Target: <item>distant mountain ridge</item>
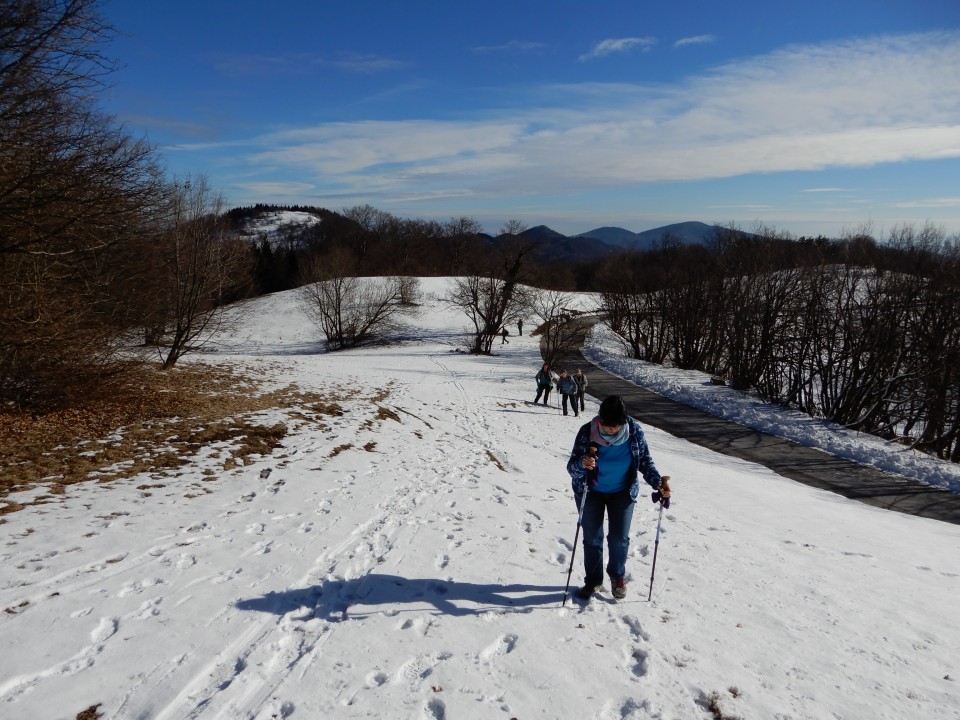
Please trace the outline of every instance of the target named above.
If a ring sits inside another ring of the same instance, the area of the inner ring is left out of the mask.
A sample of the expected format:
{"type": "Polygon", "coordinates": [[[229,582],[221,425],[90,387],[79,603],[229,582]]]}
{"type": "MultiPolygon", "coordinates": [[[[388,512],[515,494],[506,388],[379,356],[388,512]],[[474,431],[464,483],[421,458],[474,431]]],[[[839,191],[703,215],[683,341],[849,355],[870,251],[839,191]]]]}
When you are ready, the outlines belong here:
{"type": "Polygon", "coordinates": [[[602,227],[579,234],[574,237],[595,239],[618,247],[639,250],[648,250],[656,248],[662,240],[668,237],[672,238],[683,244],[703,244],[715,235],[715,226],[696,221],[688,221],[664,226],[637,233],[618,227],[602,227]]]}
{"type": "Polygon", "coordinates": [[[539,241],[539,246],[533,253],[539,260],[578,260],[599,258],[628,250],[646,251],[658,248],[664,239],[671,238],[684,245],[705,244],[716,235],[716,226],[696,221],[689,221],[660,227],[637,233],[618,227],[602,227],[572,236],[566,236],[544,225],[539,225],[521,232],[519,236],[539,241]]]}

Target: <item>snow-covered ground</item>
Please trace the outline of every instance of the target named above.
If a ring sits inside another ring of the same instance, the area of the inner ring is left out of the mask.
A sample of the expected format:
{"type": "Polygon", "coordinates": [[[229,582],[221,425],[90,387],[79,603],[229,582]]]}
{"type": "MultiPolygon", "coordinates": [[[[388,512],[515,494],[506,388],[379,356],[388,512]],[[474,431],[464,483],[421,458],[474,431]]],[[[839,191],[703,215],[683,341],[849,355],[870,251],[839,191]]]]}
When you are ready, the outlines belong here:
{"type": "Polygon", "coordinates": [[[252,238],[266,237],[270,243],[277,243],[286,239],[289,235],[298,233],[306,227],[323,222],[320,217],[312,213],[304,211],[282,210],[276,210],[263,213],[248,222],[243,229],[242,234],[252,238]]]}
{"type": "MultiPolygon", "coordinates": [[[[233,331],[200,360],[248,370],[270,387],[292,384],[323,392],[344,409],[341,416],[275,411],[258,415],[263,424],[286,423],[290,429],[281,449],[246,466],[225,471],[215,448],[202,448],[192,462],[158,481],[154,472],[124,483],[71,485],[62,501],[6,515],[0,557],[0,718],[70,718],[95,704],[104,718],[404,718],[429,720],[563,718],[923,719],[960,717],[960,527],[864,505],[786,480],[759,466],[715,454],[651,428],[646,431],[658,468],[673,477],[674,503],[664,515],[652,601],[646,601],[657,520],[656,507],[643,500],[634,515],[627,600],[614,602],[606,592],[588,604],[561,603],[577,518],[564,465],[580,420],[525,402],[534,399],[533,375],[540,363],[536,338],[512,336],[491,358],[462,354],[464,319],[433,303],[420,316],[414,338],[389,346],[323,355],[291,292],[242,304],[233,331]]],[[[577,552],[573,584],[583,576],[577,552]]]]}

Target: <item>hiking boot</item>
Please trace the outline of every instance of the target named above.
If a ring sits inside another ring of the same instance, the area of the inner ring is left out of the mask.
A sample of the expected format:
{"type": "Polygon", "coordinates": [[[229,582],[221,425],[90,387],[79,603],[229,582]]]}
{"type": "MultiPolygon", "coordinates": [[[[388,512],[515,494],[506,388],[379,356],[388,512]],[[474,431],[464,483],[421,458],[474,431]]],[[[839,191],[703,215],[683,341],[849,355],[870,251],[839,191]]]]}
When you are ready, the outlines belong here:
{"type": "Polygon", "coordinates": [[[597,592],[603,589],[603,585],[595,585],[587,584],[577,590],[575,594],[578,599],[584,600],[588,600],[597,592]]]}
{"type": "Polygon", "coordinates": [[[615,599],[623,599],[627,593],[627,583],[624,577],[615,578],[611,577],[612,594],[615,599]]]}

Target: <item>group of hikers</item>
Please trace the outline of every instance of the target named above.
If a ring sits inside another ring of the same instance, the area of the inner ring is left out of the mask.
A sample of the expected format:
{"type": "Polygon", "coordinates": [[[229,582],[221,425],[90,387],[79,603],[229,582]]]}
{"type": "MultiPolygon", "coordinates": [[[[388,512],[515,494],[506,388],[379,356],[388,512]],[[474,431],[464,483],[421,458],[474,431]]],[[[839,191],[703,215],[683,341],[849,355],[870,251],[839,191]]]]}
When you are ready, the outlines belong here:
{"type": "Polygon", "coordinates": [[[563,368],[558,376],[550,368],[546,361],[536,375],[537,391],[534,404],[540,401],[541,395],[543,399],[543,405],[548,405],[551,391],[556,387],[557,391],[561,394],[563,414],[568,416],[568,404],[571,406],[574,416],[578,417],[580,411],[585,410],[584,392],[588,384],[587,378],[579,368],[572,375],[563,368]]]}
{"type": "MultiPolygon", "coordinates": [[[[580,519],[578,528],[583,534],[584,585],[575,593],[580,600],[587,600],[603,589],[604,573],[610,578],[612,597],[622,600],[627,594],[626,566],[633,512],[640,493],[640,476],[653,489],[652,500],[668,508],[671,492],[667,477],[662,477],[656,468],[640,424],[628,415],[623,399],[617,395],[610,395],[601,402],[597,415],[579,428],[567,466],[580,519]],[[608,558],[604,565],[604,518],[607,522],[606,539],[608,558]]],[[[534,403],[549,404],[549,396],[555,385],[562,396],[563,415],[568,415],[568,402],[576,418],[585,409],[584,394],[589,382],[579,367],[572,375],[563,369],[556,376],[546,361],[536,375],[537,392],[534,403]]]]}

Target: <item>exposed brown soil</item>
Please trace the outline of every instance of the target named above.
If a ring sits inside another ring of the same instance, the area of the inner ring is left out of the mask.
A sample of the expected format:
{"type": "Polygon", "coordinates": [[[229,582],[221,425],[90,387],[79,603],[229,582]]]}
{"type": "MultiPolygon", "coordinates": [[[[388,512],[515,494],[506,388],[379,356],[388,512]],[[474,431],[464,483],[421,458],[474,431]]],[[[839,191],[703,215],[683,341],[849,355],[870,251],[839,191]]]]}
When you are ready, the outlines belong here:
{"type": "MultiPolygon", "coordinates": [[[[339,403],[357,395],[356,391],[332,388],[321,393],[305,392],[294,385],[265,392],[257,379],[219,367],[192,364],[165,371],[146,368],[131,382],[79,407],[41,414],[0,413],[0,503],[0,516],[26,506],[51,502],[69,485],[86,481],[109,482],[152,471],[156,479],[169,477],[171,471],[190,462],[200,449],[213,447],[225,470],[252,462],[251,457],[269,454],[282,443],[289,429],[285,423],[264,424],[255,414],[268,409],[282,408],[291,422],[323,422],[323,418],[343,414],[339,403]],[[42,486],[45,492],[23,504],[6,499],[10,494],[42,486]]],[[[146,484],[140,488],[146,490],[163,484],[146,484]]]]}

